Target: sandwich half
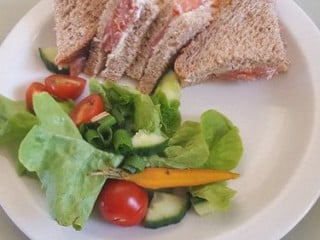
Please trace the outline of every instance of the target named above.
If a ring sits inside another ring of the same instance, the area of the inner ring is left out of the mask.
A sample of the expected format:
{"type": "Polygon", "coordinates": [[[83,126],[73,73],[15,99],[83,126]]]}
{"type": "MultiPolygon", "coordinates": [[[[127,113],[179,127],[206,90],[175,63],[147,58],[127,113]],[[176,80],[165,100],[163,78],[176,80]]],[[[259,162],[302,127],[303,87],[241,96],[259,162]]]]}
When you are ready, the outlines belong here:
{"type": "Polygon", "coordinates": [[[159,13],[159,8],[155,0],[115,0],[111,1],[108,1],[100,18],[97,33],[91,44],[89,54],[84,71],[84,72],[90,76],[102,76],[109,80],[117,80],[121,78],[134,59],[141,44],[142,40],[150,25],[159,13]]]}
{"type": "Polygon", "coordinates": [[[268,79],[278,73],[287,71],[289,64],[284,42],[281,37],[279,21],[276,11],[275,4],[275,0],[233,0],[230,5],[225,6],[219,10],[219,14],[215,15],[213,20],[206,30],[202,32],[187,45],[181,52],[175,61],[174,68],[181,81],[181,86],[186,86],[200,83],[206,81],[217,79],[236,80],[254,80],[262,78],[268,79]]]}
{"type": "Polygon", "coordinates": [[[149,58],[151,57],[152,51],[156,44],[160,41],[163,36],[164,32],[168,26],[173,17],[174,2],[167,0],[158,0],[158,4],[160,11],[157,17],[152,23],[149,28],[144,38],[138,52],[136,57],[132,64],[126,71],[127,76],[133,79],[138,80],[142,77],[145,68],[149,58]]]}
{"type": "Polygon", "coordinates": [[[93,37],[95,36],[99,21],[99,18],[106,4],[107,0],[84,0],[80,1],[74,0],[54,0],[54,15],[56,39],[57,48],[58,50],[56,58],[56,63],[61,66],[66,65],[71,65],[77,62],[85,60],[89,45],[93,37]]]}
{"type": "Polygon", "coordinates": [[[205,29],[212,19],[212,17],[218,8],[219,6],[220,0],[196,0],[192,1],[184,0],[160,0],[159,2],[160,12],[157,18],[150,27],[150,29],[144,39],[136,59],[127,71],[127,75],[138,80],[139,79],[138,88],[141,92],[148,93],[152,92],[156,85],[158,80],[173,61],[178,51],[198,33],[205,29]]]}

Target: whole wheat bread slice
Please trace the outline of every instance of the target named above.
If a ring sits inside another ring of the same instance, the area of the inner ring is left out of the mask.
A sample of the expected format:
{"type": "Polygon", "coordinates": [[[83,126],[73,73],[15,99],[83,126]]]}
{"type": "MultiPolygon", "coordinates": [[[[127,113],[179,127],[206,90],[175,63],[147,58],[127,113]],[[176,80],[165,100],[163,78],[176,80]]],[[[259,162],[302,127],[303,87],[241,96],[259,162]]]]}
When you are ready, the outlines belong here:
{"type": "Polygon", "coordinates": [[[280,32],[279,20],[276,11],[275,4],[275,0],[233,0],[231,4],[222,8],[208,28],[197,36],[189,45],[182,50],[180,55],[176,59],[174,68],[181,81],[181,86],[187,86],[218,78],[223,79],[232,79],[254,80],[258,78],[270,78],[275,74],[279,72],[287,71],[289,62],[283,41],[280,32]]]}
{"type": "Polygon", "coordinates": [[[170,0],[159,0],[157,4],[159,5],[160,11],[156,19],[152,23],[143,40],[139,50],[135,59],[130,66],[126,71],[127,76],[133,79],[139,80],[142,76],[152,50],[152,43],[162,29],[164,29],[169,23],[172,17],[172,13],[173,7],[174,2],[170,0]]]}
{"type": "Polygon", "coordinates": [[[68,64],[76,59],[80,55],[82,55],[84,50],[90,43],[96,32],[98,26],[99,18],[103,10],[107,0],[84,0],[80,1],[74,0],[54,0],[54,15],[56,38],[56,42],[58,50],[56,58],[56,63],[59,65],[63,65],[68,64]]]}
{"type": "Polygon", "coordinates": [[[164,35],[157,45],[154,47],[152,55],[149,59],[142,77],[139,81],[138,89],[142,92],[147,94],[151,93],[157,84],[158,80],[173,61],[179,50],[184,46],[197,34],[205,29],[205,28],[210,22],[217,8],[219,0],[206,0],[203,5],[194,10],[181,15],[171,21],[164,35]]]}
{"type": "Polygon", "coordinates": [[[99,22],[99,23],[96,34],[93,39],[89,50],[89,55],[85,65],[84,72],[85,73],[90,76],[95,76],[99,74],[102,70],[103,69],[106,62],[107,56],[103,49],[103,40],[105,33],[105,29],[108,21],[112,18],[114,10],[116,9],[119,4],[121,0],[115,0],[111,1],[108,1],[104,7],[103,5],[103,11],[100,17],[99,22]]]}
{"type": "MultiPolygon", "coordinates": [[[[106,24],[112,12],[107,7],[100,20],[100,23],[96,37],[92,43],[92,45],[87,63],[84,71],[89,75],[99,75],[108,79],[109,80],[117,80],[122,77],[126,70],[135,58],[138,50],[143,38],[152,22],[160,12],[157,4],[155,4],[155,0],[134,0],[138,8],[137,17],[133,23],[129,26],[123,34],[117,46],[113,49],[111,53],[106,54],[103,49],[103,42],[100,40],[103,38],[106,24]]],[[[117,5],[116,0],[114,2],[115,8],[117,5]]]]}

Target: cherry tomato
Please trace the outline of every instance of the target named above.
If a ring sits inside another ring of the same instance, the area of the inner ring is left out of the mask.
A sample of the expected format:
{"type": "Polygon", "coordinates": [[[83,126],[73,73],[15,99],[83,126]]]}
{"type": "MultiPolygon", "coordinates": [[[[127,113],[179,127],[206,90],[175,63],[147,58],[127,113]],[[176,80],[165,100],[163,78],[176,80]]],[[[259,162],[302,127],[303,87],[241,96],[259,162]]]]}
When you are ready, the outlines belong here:
{"type": "Polygon", "coordinates": [[[100,95],[96,94],[93,94],[88,96],[79,102],[75,107],[71,113],[71,117],[76,125],[78,125],[81,123],[89,122],[93,117],[104,111],[104,105],[103,100],[100,95]]]}
{"type": "Polygon", "coordinates": [[[86,80],[82,78],[66,75],[58,74],[55,74],[51,75],[45,79],[45,85],[48,92],[52,95],[56,97],[61,100],[65,100],[72,99],[74,100],[80,96],[83,92],[86,84],[86,80]]]}
{"type": "Polygon", "coordinates": [[[28,87],[26,91],[25,96],[27,108],[31,111],[33,111],[33,95],[36,93],[38,93],[46,91],[46,89],[45,85],[39,82],[32,82],[28,87]]]}
{"type": "Polygon", "coordinates": [[[144,218],[146,214],[148,207],[148,195],[145,189],[142,188],[134,183],[122,180],[108,180],[106,184],[100,194],[98,199],[98,203],[99,209],[103,217],[108,221],[114,224],[122,226],[132,226],[140,224],[144,218]]]}

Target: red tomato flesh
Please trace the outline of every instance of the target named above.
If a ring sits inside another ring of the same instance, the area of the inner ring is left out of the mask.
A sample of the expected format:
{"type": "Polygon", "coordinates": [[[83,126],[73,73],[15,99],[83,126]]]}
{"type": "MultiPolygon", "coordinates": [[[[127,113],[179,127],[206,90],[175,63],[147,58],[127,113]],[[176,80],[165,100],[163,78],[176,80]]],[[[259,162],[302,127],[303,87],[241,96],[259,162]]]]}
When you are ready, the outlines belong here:
{"type": "Polygon", "coordinates": [[[106,184],[100,194],[98,201],[98,206],[101,213],[105,220],[117,225],[122,226],[132,226],[140,224],[144,218],[147,212],[148,206],[148,195],[145,189],[142,188],[134,183],[122,180],[108,180],[106,184]]]}
{"type": "Polygon", "coordinates": [[[45,85],[48,92],[52,95],[56,97],[61,100],[65,100],[72,99],[74,100],[78,98],[83,92],[86,84],[86,80],[82,78],[73,76],[58,74],[55,74],[51,75],[45,79],[45,85]]]}
{"type": "Polygon", "coordinates": [[[78,125],[81,123],[85,123],[90,121],[93,117],[103,112],[104,110],[104,104],[103,100],[100,95],[96,94],[93,94],[88,96],[79,102],[75,107],[71,113],[71,117],[75,124],[78,125]]]}
{"type": "Polygon", "coordinates": [[[33,96],[34,94],[46,91],[46,89],[45,85],[39,82],[32,82],[28,87],[25,94],[25,98],[27,107],[30,111],[33,111],[33,96]]]}

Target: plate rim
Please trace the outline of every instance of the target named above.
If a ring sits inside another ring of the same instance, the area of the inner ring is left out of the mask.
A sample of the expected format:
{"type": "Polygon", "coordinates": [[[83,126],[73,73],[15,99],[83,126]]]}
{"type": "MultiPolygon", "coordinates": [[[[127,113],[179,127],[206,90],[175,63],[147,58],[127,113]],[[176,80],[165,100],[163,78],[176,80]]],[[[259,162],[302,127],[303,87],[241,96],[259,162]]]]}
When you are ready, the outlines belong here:
{"type": "MultiPolygon", "coordinates": [[[[279,202],[288,200],[292,195],[292,191],[302,188],[301,183],[301,177],[306,177],[302,172],[310,172],[316,163],[315,156],[311,156],[313,152],[319,152],[316,146],[316,142],[320,143],[319,138],[320,134],[319,114],[320,110],[319,101],[315,101],[315,105],[314,122],[316,123],[315,130],[319,130],[313,132],[308,149],[309,158],[308,165],[304,164],[297,171],[290,181],[290,185],[270,204],[270,207],[277,211],[279,218],[281,214],[286,214],[286,221],[281,221],[273,224],[274,226],[273,232],[268,235],[263,235],[270,239],[282,238],[287,233],[300,221],[316,202],[320,195],[320,184],[316,185],[315,184],[311,185],[312,191],[309,190],[307,196],[303,196],[303,200],[299,202],[298,207],[299,211],[288,212],[288,209],[283,209],[279,208],[279,202]],[[292,183],[297,183],[293,185],[292,183]]],[[[311,42],[319,43],[316,49],[310,49],[306,52],[309,54],[305,56],[311,63],[315,56],[320,56],[320,31],[305,12],[299,7],[297,3],[292,0],[277,0],[277,4],[281,4],[285,6],[291,6],[288,10],[293,9],[299,13],[301,25],[306,24],[308,28],[303,29],[313,36],[310,41],[311,42]]],[[[42,0],[33,7],[14,27],[2,43],[0,47],[0,57],[3,51],[10,45],[10,40],[14,37],[26,21],[30,21],[35,14],[40,19],[48,17],[46,9],[53,2],[49,0],[42,0]]],[[[239,237],[243,236],[247,239],[253,239],[251,237],[261,236],[262,233],[266,233],[265,226],[257,226],[255,222],[261,222],[261,219],[267,220],[273,220],[269,213],[265,211],[273,212],[268,208],[247,222],[244,226],[251,226],[251,229],[255,229],[251,233],[245,232],[245,229],[241,226],[238,228],[232,230],[224,239],[234,239],[233,237],[240,233],[239,237]]],[[[31,239],[41,239],[37,236],[34,236],[29,228],[27,228],[23,222],[13,215],[8,204],[3,204],[3,199],[0,195],[0,204],[9,217],[17,226],[25,234],[31,239]]],[[[310,69],[313,79],[320,75],[320,70],[318,70],[312,65],[307,65],[312,67],[310,69]]],[[[307,180],[306,182],[320,182],[320,175],[318,176],[307,176],[307,180]]],[[[318,93],[320,92],[320,83],[315,82],[313,81],[318,93]]],[[[33,27],[41,26],[40,20],[33,27]]],[[[316,100],[320,100],[318,96],[316,100]]]]}

